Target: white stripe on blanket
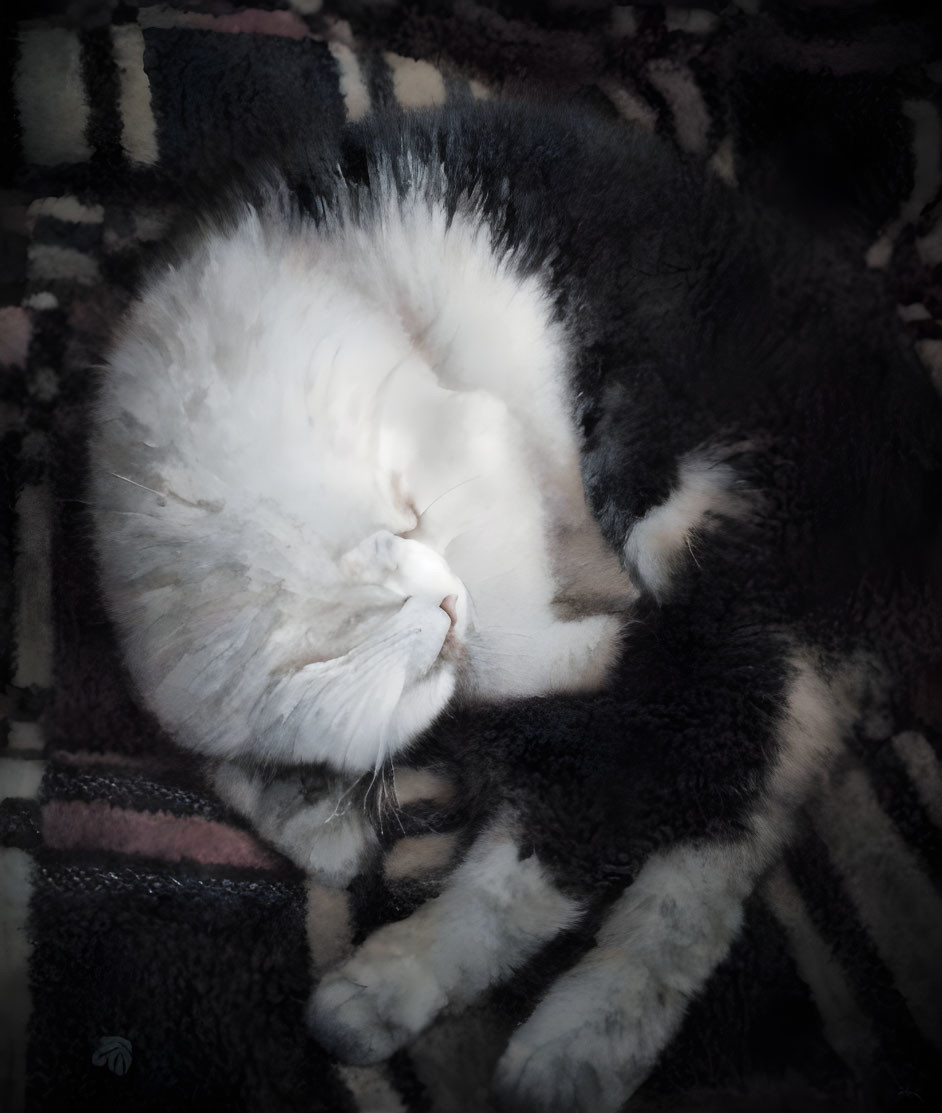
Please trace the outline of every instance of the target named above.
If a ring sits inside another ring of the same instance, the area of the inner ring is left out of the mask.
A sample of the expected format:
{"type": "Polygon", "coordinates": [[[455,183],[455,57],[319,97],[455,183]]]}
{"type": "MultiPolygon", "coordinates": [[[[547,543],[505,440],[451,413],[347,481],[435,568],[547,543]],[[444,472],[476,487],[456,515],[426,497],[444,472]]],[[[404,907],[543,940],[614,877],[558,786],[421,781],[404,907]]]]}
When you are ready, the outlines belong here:
{"type": "Polygon", "coordinates": [[[913,186],[911,194],[902,204],[897,216],[867,250],[865,257],[868,266],[879,269],[887,266],[892,256],[894,244],[903,227],[915,221],[934,196],[940,180],[939,159],[942,136],[939,112],[931,102],[926,100],[904,101],[903,113],[913,124],[913,152],[915,159],[913,186]]]}
{"type": "Polygon", "coordinates": [[[152,165],[158,161],[159,154],[155,122],[152,109],[150,85],[144,66],[144,40],[140,28],[132,23],[112,27],[114,54],[120,80],[119,104],[122,122],[122,147],[132,162],[144,165],[152,165]]]}
{"type": "Polygon", "coordinates": [[[646,68],[646,75],[651,82],[666,99],[672,111],[677,141],[683,149],[693,153],[703,153],[707,143],[710,124],[710,116],[695,77],[689,68],[667,58],[659,58],[651,61],[646,68]]]}
{"type": "Polygon", "coordinates": [[[768,906],[785,931],[789,949],[799,974],[809,988],[822,1019],[825,1036],[835,1051],[858,1077],[865,1077],[879,1050],[870,1023],[860,1010],[841,968],[829,946],[815,928],[804,901],[794,881],[784,865],[779,865],[765,882],[764,895],[768,906]]]}
{"type": "Polygon", "coordinates": [[[72,281],[85,285],[95,284],[101,279],[97,260],[91,255],[74,248],[42,243],[31,243],[28,248],[28,276],[33,282],[60,281],[72,281]]]}
{"type": "Polygon", "coordinates": [[[446,89],[442,74],[435,66],[426,61],[407,58],[391,52],[385,52],[384,58],[390,68],[395,96],[400,105],[407,108],[414,108],[442,104],[446,98],[446,89]]]}
{"type": "Polygon", "coordinates": [[[927,740],[916,732],[908,731],[896,735],[893,739],[893,747],[906,768],[922,805],[935,825],[942,829],[942,765],[927,740]]]}
{"type": "Polygon", "coordinates": [[[27,210],[28,217],[33,221],[41,217],[50,217],[66,222],[77,223],[100,224],[103,220],[104,210],[102,205],[98,204],[89,205],[81,202],[73,195],[38,198],[30,203],[27,210]]]}
{"type": "Polygon", "coordinates": [[[342,42],[333,42],[329,44],[329,49],[338,66],[340,90],[344,100],[348,120],[356,121],[364,117],[370,110],[370,99],[368,90],[362,76],[357,58],[353,50],[342,42]]]}
{"type": "Polygon", "coordinates": [[[863,769],[853,767],[836,779],[831,791],[823,794],[813,815],[814,826],[827,846],[847,891],[916,1023],[931,1042],[942,1048],[942,972],[938,959],[938,929],[942,921],[942,901],[909,847],[881,807],[863,769]]]}
{"type": "Polygon", "coordinates": [[[7,753],[12,756],[41,754],[44,748],[44,741],[40,725],[34,722],[10,721],[7,748],[7,753]]]}
{"type": "Polygon", "coordinates": [[[609,98],[622,117],[629,122],[636,124],[647,131],[654,131],[657,123],[658,114],[656,110],[644,100],[635,92],[631,91],[623,85],[609,80],[603,80],[599,85],[600,90],[609,98]]]}

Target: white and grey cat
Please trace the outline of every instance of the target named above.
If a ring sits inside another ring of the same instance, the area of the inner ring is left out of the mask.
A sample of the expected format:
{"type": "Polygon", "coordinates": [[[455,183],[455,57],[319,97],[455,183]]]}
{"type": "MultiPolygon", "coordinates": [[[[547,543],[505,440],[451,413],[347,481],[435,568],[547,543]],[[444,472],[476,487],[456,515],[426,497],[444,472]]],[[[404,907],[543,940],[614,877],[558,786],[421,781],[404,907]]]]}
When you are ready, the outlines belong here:
{"type": "Polygon", "coordinates": [[[475,799],[477,837],[439,895],[406,920],[381,929],[315,990],[310,1020],[322,1040],[354,1063],[387,1057],[449,1005],[468,1001],[524,965],[550,940],[605,903],[594,947],[552,986],[506,1050],[495,1083],[508,1106],[545,1111],[616,1110],[645,1076],[739,928],[742,904],[787,837],[789,819],[874,693],[903,693],[939,622],[936,596],[923,594],[919,634],[903,644],[873,633],[934,554],[940,449],[938,401],[878,307],[880,295],[828,252],[744,206],[656,143],[563,111],[481,106],[366,125],[308,141],[254,181],[149,279],[113,344],[94,419],[92,496],[104,592],[140,695],[180,744],[214,759],[219,789],[297,860],[330,884],[347,884],[373,843],[363,812],[339,807],[350,783],[400,756],[433,724],[475,799]],[[337,775],[334,794],[307,805],[283,768],[324,764],[337,775]]]}
{"type": "Polygon", "coordinates": [[[130,314],[112,353],[98,408],[95,493],[106,592],[127,640],[128,659],[144,698],[184,744],[206,754],[286,763],[325,762],[343,772],[363,773],[401,750],[441,713],[458,688],[491,699],[599,686],[615,653],[620,622],[608,615],[572,616],[580,595],[630,589],[585,505],[566,379],[567,341],[538,278],[517,275],[512,260],[495,258],[486,227],[469,214],[449,221],[419,179],[407,196],[383,195],[367,222],[313,222],[249,207],[225,230],[208,229],[195,250],[156,278],[130,314]]]}

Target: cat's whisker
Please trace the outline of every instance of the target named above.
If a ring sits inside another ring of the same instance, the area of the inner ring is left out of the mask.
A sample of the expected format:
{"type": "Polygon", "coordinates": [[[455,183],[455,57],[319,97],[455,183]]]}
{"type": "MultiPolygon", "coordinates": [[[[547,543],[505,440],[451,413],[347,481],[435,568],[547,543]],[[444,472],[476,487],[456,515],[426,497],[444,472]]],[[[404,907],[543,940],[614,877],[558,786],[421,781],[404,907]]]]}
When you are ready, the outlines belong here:
{"type": "Polygon", "coordinates": [[[350,784],[347,787],[336,801],[334,810],[324,823],[328,823],[335,818],[344,816],[349,809],[349,805],[341,811],[340,808],[343,803],[361,781],[363,777],[359,777],[350,784]]]}
{"type": "MultiPolygon", "coordinates": [[[[402,835],[406,834],[399,812],[399,803],[395,780],[395,766],[392,757],[388,757],[388,761],[392,783],[392,789],[390,795],[392,813],[398,824],[402,835]]],[[[384,781],[384,786],[389,793],[389,790],[384,781]]]]}
{"type": "MultiPolygon", "coordinates": [[[[510,628],[497,626],[492,624],[488,629],[488,635],[494,633],[499,634],[504,637],[512,637],[523,638],[529,640],[533,640],[533,635],[517,630],[510,628]]],[[[471,634],[465,639],[472,644],[484,644],[479,642],[475,635],[471,634]]]]}
{"type": "Polygon", "coordinates": [[[395,764],[391,756],[389,762],[391,776],[393,789],[392,790],[397,809],[399,806],[398,789],[397,787],[395,769],[395,764]]]}
{"type": "Polygon", "coordinates": [[[121,510],[116,510],[108,508],[100,508],[95,502],[84,502],[81,500],[61,500],[64,502],[73,502],[88,506],[98,510],[98,514],[103,518],[126,517],[155,518],[154,514],[143,511],[121,510]]]}
{"type": "Polygon", "coordinates": [[[376,789],[376,797],[374,807],[381,834],[384,833],[384,819],[387,809],[387,788],[385,778],[385,756],[379,756],[373,773],[374,781],[378,774],[379,779],[376,789]]]}
{"type": "Polygon", "coordinates": [[[486,646],[481,646],[478,651],[478,655],[481,660],[489,658],[503,658],[513,661],[535,656],[534,655],[521,652],[514,652],[497,650],[486,646]]]}
{"type": "Polygon", "coordinates": [[[439,495],[423,509],[419,513],[420,520],[428,511],[428,510],[442,499],[465,485],[481,478],[481,474],[471,477],[456,484],[439,495]]]}
{"type": "Polygon", "coordinates": [[[113,471],[109,471],[108,474],[131,485],[149,492],[160,498],[165,499],[167,495],[156,490],[113,471]]]}
{"type": "MultiPolygon", "coordinates": [[[[377,758],[377,762],[374,766],[371,778],[363,797],[362,806],[364,816],[367,815],[370,804],[370,795],[376,782],[377,775],[381,775],[381,759],[377,758]]],[[[384,834],[383,819],[383,810],[381,804],[375,808],[377,822],[379,826],[380,835],[384,834]]]]}
{"type": "Polygon", "coordinates": [[[232,651],[233,647],[232,639],[230,639],[217,654],[212,657],[208,662],[193,675],[192,680],[197,681],[201,679],[208,670],[229,653],[232,651]]]}

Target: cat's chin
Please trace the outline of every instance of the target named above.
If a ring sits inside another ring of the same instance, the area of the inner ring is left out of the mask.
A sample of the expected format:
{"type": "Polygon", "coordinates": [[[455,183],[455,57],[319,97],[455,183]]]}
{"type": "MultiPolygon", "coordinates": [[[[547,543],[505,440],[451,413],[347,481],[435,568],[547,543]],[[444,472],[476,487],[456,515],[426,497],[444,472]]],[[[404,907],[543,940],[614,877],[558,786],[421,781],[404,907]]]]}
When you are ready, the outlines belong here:
{"type": "Polygon", "coordinates": [[[466,659],[463,638],[467,628],[467,609],[463,596],[446,598],[447,608],[416,596],[408,598],[396,614],[364,642],[338,659],[311,664],[305,671],[318,693],[313,702],[306,747],[313,751],[312,756],[348,774],[368,773],[406,749],[445,710],[455,693],[466,659]]]}
{"type": "Polygon", "coordinates": [[[458,685],[458,667],[455,662],[441,657],[422,681],[416,683],[402,695],[390,724],[386,742],[387,753],[391,757],[405,749],[438,718],[450,703],[458,685]]]}
{"type": "Polygon", "coordinates": [[[424,731],[434,722],[450,703],[458,684],[458,668],[454,662],[442,658],[421,678],[402,691],[390,714],[383,711],[382,691],[375,693],[379,697],[372,707],[364,708],[355,732],[341,738],[325,739],[326,747],[321,757],[328,764],[347,774],[359,775],[373,771],[385,761],[402,753],[424,731]]]}

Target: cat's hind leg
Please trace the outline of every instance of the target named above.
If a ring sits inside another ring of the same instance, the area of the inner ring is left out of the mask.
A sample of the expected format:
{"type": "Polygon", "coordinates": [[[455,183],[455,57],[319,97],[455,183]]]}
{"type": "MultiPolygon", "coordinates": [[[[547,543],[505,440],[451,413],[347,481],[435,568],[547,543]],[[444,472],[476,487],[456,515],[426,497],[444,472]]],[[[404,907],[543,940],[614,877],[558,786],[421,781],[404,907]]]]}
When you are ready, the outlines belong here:
{"type": "Polygon", "coordinates": [[[342,966],[325,976],[314,993],[309,1008],[309,1023],[322,1043],[349,1063],[366,1064],[383,1060],[419,1034],[446,1005],[467,1003],[526,963],[544,944],[580,919],[581,905],[555,888],[535,853],[523,857],[509,816],[503,815],[480,835],[441,893],[406,919],[379,929],[342,966]]]}
{"type": "Polygon", "coordinates": [[[729,951],[742,924],[744,903],[785,844],[795,806],[824,775],[853,716],[856,671],[847,668],[827,681],[810,654],[794,653],[790,663],[791,678],[774,732],[777,754],[752,811],[735,835],[680,842],[650,855],[630,887],[613,904],[596,939],[596,947],[554,983],[526,1022],[515,1032],[497,1068],[493,1085],[502,1108],[515,1113],[615,1113],[642,1083],[681,1024],[688,1006],[729,951]]]}
{"type": "Polygon", "coordinates": [[[724,956],[741,926],[743,905],[756,880],[755,859],[747,845],[679,846],[649,858],[636,880],[611,909],[591,951],[576,966],[559,978],[526,1022],[516,1031],[498,1066],[493,1085],[502,1108],[518,1113],[608,1113],[618,1109],[644,1079],[680,1024],[689,1003],[724,956]]]}
{"type": "Polygon", "coordinates": [[[288,767],[276,773],[264,772],[234,761],[219,761],[210,770],[210,782],[224,802],[249,820],[262,837],[321,884],[331,887],[344,887],[356,875],[378,844],[363,803],[363,794],[355,782],[321,772],[318,767],[288,767]]]}

